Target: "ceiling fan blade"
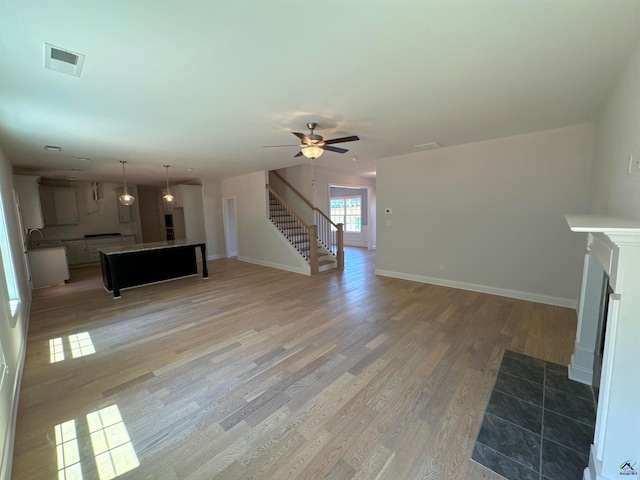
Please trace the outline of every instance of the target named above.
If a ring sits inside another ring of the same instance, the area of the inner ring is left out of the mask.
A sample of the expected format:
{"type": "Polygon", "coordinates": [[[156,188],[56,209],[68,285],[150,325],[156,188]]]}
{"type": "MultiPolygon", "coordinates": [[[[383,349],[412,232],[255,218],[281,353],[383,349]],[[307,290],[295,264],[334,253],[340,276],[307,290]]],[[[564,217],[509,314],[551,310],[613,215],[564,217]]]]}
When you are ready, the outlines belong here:
{"type": "Polygon", "coordinates": [[[294,132],[290,132],[299,138],[302,142],[303,143],[310,143],[308,136],[302,133],[294,132]]]}
{"type": "Polygon", "coordinates": [[[266,148],[283,147],[299,147],[299,145],[295,144],[290,144],[288,145],[270,145],[262,146],[262,148],[266,148]]]}
{"type": "Polygon", "coordinates": [[[297,157],[299,157],[303,155],[301,151],[299,152],[295,155],[294,154],[294,158],[297,157]]]}
{"type": "Polygon", "coordinates": [[[324,142],[325,145],[329,145],[331,144],[347,142],[356,141],[360,140],[359,137],[354,135],[354,136],[343,137],[334,139],[326,140],[324,142]]]}
{"type": "Polygon", "coordinates": [[[339,147],[327,146],[326,145],[322,147],[324,151],[325,150],[330,151],[338,153],[345,153],[349,150],[342,148],[339,147]]]}

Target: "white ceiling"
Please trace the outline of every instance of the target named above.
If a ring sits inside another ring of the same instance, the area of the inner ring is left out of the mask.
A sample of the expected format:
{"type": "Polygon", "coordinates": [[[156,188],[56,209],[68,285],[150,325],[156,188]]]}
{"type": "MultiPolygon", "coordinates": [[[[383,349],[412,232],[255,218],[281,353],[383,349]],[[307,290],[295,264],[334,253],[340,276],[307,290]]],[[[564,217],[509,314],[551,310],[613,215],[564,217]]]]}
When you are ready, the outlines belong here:
{"type": "Polygon", "coordinates": [[[338,145],[351,150],[345,154],[325,153],[315,165],[373,175],[376,159],[415,152],[415,145],[436,141],[447,146],[593,121],[633,47],[640,30],[640,2],[636,0],[384,0],[253,0],[186,1],[182,0],[132,0],[126,1],[0,0],[0,146],[17,170],[49,176],[71,176],[81,180],[116,181],[121,178],[120,160],[127,160],[127,178],[133,183],[160,185],[164,180],[163,164],[171,164],[172,183],[203,177],[223,177],[303,163],[304,157],[294,158],[297,148],[261,148],[265,145],[298,143],[290,131],[306,132],[306,121],[319,122],[318,133],[327,138],[358,134],[362,141],[338,145]],[[87,56],[80,78],[44,69],[44,42],[87,56]],[[62,146],[62,152],[44,151],[46,144],[62,146]]]}

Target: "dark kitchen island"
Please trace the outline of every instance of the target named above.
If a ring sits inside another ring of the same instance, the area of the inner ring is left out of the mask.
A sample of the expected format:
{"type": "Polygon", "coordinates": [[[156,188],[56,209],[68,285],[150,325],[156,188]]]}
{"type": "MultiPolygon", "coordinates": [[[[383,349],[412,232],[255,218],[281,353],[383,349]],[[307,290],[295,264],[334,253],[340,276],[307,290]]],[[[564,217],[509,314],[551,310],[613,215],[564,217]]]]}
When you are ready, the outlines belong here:
{"type": "Polygon", "coordinates": [[[113,292],[113,298],[120,298],[120,289],[148,284],[197,274],[196,249],[200,248],[202,256],[202,278],[208,278],[206,259],[206,244],[201,242],[185,240],[157,242],[99,248],[104,285],[108,292],[113,292]]]}

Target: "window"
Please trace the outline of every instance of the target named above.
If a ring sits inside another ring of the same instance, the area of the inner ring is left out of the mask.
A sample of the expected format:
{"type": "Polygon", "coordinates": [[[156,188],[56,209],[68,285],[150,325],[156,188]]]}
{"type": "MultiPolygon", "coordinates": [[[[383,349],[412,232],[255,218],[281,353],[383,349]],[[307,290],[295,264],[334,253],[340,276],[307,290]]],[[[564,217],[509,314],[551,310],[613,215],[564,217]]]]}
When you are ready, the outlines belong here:
{"type": "Polygon", "coordinates": [[[0,191],[0,248],[1,264],[4,274],[9,301],[9,305],[12,318],[16,315],[20,301],[15,271],[15,265],[11,251],[9,240],[9,236],[6,221],[6,211],[0,191]]]}
{"type": "Polygon", "coordinates": [[[331,220],[335,223],[344,223],[344,232],[361,232],[362,196],[357,196],[355,197],[332,197],[330,201],[330,212],[331,220]]]}

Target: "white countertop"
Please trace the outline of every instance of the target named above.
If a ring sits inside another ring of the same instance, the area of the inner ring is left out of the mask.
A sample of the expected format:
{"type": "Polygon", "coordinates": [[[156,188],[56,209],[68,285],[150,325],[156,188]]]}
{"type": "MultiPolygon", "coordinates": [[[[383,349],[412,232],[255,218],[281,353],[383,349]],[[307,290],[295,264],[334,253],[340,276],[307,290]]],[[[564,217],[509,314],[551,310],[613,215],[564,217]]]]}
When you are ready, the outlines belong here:
{"type": "Polygon", "coordinates": [[[46,246],[48,247],[44,247],[28,248],[27,253],[50,250],[57,250],[59,249],[66,250],[66,247],[62,246],[46,246]]]}
{"type": "Polygon", "coordinates": [[[577,232],[584,232],[593,233],[597,232],[608,233],[627,233],[640,234],[640,221],[609,216],[601,215],[564,215],[572,231],[577,232]]]}
{"type": "Polygon", "coordinates": [[[110,255],[124,253],[129,253],[178,247],[185,246],[196,246],[206,243],[203,241],[195,241],[187,239],[181,239],[183,240],[164,241],[126,245],[120,245],[98,248],[98,250],[106,255],[110,255]]]}

